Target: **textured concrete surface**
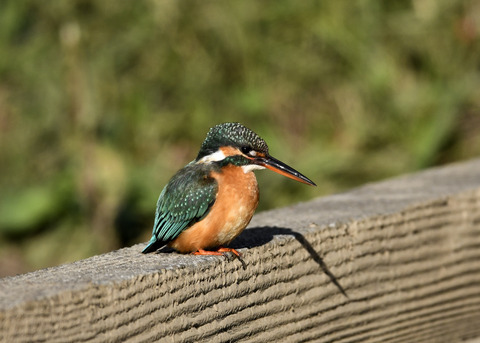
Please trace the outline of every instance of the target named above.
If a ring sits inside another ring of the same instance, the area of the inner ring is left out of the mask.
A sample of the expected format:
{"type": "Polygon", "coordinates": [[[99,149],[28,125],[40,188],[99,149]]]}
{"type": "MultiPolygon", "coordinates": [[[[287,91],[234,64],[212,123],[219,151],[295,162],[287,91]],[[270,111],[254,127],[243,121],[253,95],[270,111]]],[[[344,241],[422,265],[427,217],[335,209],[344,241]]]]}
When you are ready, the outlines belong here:
{"type": "Polygon", "coordinates": [[[141,255],[142,244],[73,263],[0,280],[0,338],[1,342],[134,341],[202,342],[261,341],[305,342],[477,342],[480,334],[480,163],[478,159],[365,186],[346,193],[320,198],[293,206],[257,214],[247,230],[232,245],[243,253],[243,259],[181,255],[171,252],[141,255]]]}

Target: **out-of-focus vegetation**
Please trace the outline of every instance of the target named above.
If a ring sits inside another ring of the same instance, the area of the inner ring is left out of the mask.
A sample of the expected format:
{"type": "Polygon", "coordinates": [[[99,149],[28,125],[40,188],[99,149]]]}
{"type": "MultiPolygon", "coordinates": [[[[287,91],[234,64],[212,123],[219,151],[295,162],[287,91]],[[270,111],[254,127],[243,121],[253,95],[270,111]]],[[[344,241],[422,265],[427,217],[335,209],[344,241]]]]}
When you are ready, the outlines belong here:
{"type": "Polygon", "coordinates": [[[0,5],[0,276],[70,261],[149,239],[156,200],[162,188],[175,171],[194,158],[209,127],[221,122],[238,120],[265,138],[273,155],[300,170],[318,184],[317,188],[305,186],[266,171],[257,173],[262,193],[260,209],[272,208],[343,190],[369,181],[475,156],[480,152],[480,2],[466,0],[356,1],[87,1],[1,1],[0,5]]]}

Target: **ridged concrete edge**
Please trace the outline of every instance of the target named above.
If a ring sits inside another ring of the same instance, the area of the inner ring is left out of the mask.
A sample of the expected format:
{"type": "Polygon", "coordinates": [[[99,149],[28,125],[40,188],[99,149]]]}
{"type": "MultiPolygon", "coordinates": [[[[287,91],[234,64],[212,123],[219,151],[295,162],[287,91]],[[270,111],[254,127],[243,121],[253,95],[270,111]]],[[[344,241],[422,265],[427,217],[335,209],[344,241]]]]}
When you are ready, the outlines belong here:
{"type": "Polygon", "coordinates": [[[480,338],[480,187],[480,159],[478,159],[369,185],[347,192],[256,215],[249,227],[233,244],[243,253],[243,260],[183,255],[173,253],[141,254],[142,244],[73,263],[0,280],[0,340],[5,341],[36,341],[55,342],[78,341],[161,341],[196,342],[204,341],[369,342],[452,342],[480,338]]]}

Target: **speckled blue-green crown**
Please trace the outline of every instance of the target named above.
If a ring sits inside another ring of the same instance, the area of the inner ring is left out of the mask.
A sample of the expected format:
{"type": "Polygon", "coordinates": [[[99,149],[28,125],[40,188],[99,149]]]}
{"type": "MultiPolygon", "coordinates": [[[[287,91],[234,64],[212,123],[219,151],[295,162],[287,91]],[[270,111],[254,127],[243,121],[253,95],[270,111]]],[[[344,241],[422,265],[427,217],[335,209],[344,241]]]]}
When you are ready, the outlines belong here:
{"type": "Polygon", "coordinates": [[[224,123],[215,126],[209,130],[206,138],[202,144],[200,151],[197,157],[197,160],[201,158],[217,151],[221,146],[230,146],[238,148],[246,147],[261,152],[268,153],[268,147],[265,141],[259,136],[256,133],[239,123],[224,123]]]}

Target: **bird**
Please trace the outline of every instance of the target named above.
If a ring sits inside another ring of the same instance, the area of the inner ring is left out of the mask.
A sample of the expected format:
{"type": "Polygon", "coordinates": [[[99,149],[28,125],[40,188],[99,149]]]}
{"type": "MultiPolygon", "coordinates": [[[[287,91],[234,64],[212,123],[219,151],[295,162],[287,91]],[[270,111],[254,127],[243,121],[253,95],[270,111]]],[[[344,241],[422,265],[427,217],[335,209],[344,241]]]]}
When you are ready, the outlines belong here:
{"type": "Polygon", "coordinates": [[[176,173],[162,190],[157,202],[152,237],[142,253],[154,252],[166,245],[181,253],[190,253],[196,255],[223,255],[230,252],[240,257],[240,253],[234,249],[227,247],[248,225],[259,203],[259,190],[254,171],[265,168],[305,184],[315,186],[315,183],[291,167],[271,156],[266,142],[258,135],[240,123],[222,123],[211,128],[203,142],[196,158],[176,173]]]}

